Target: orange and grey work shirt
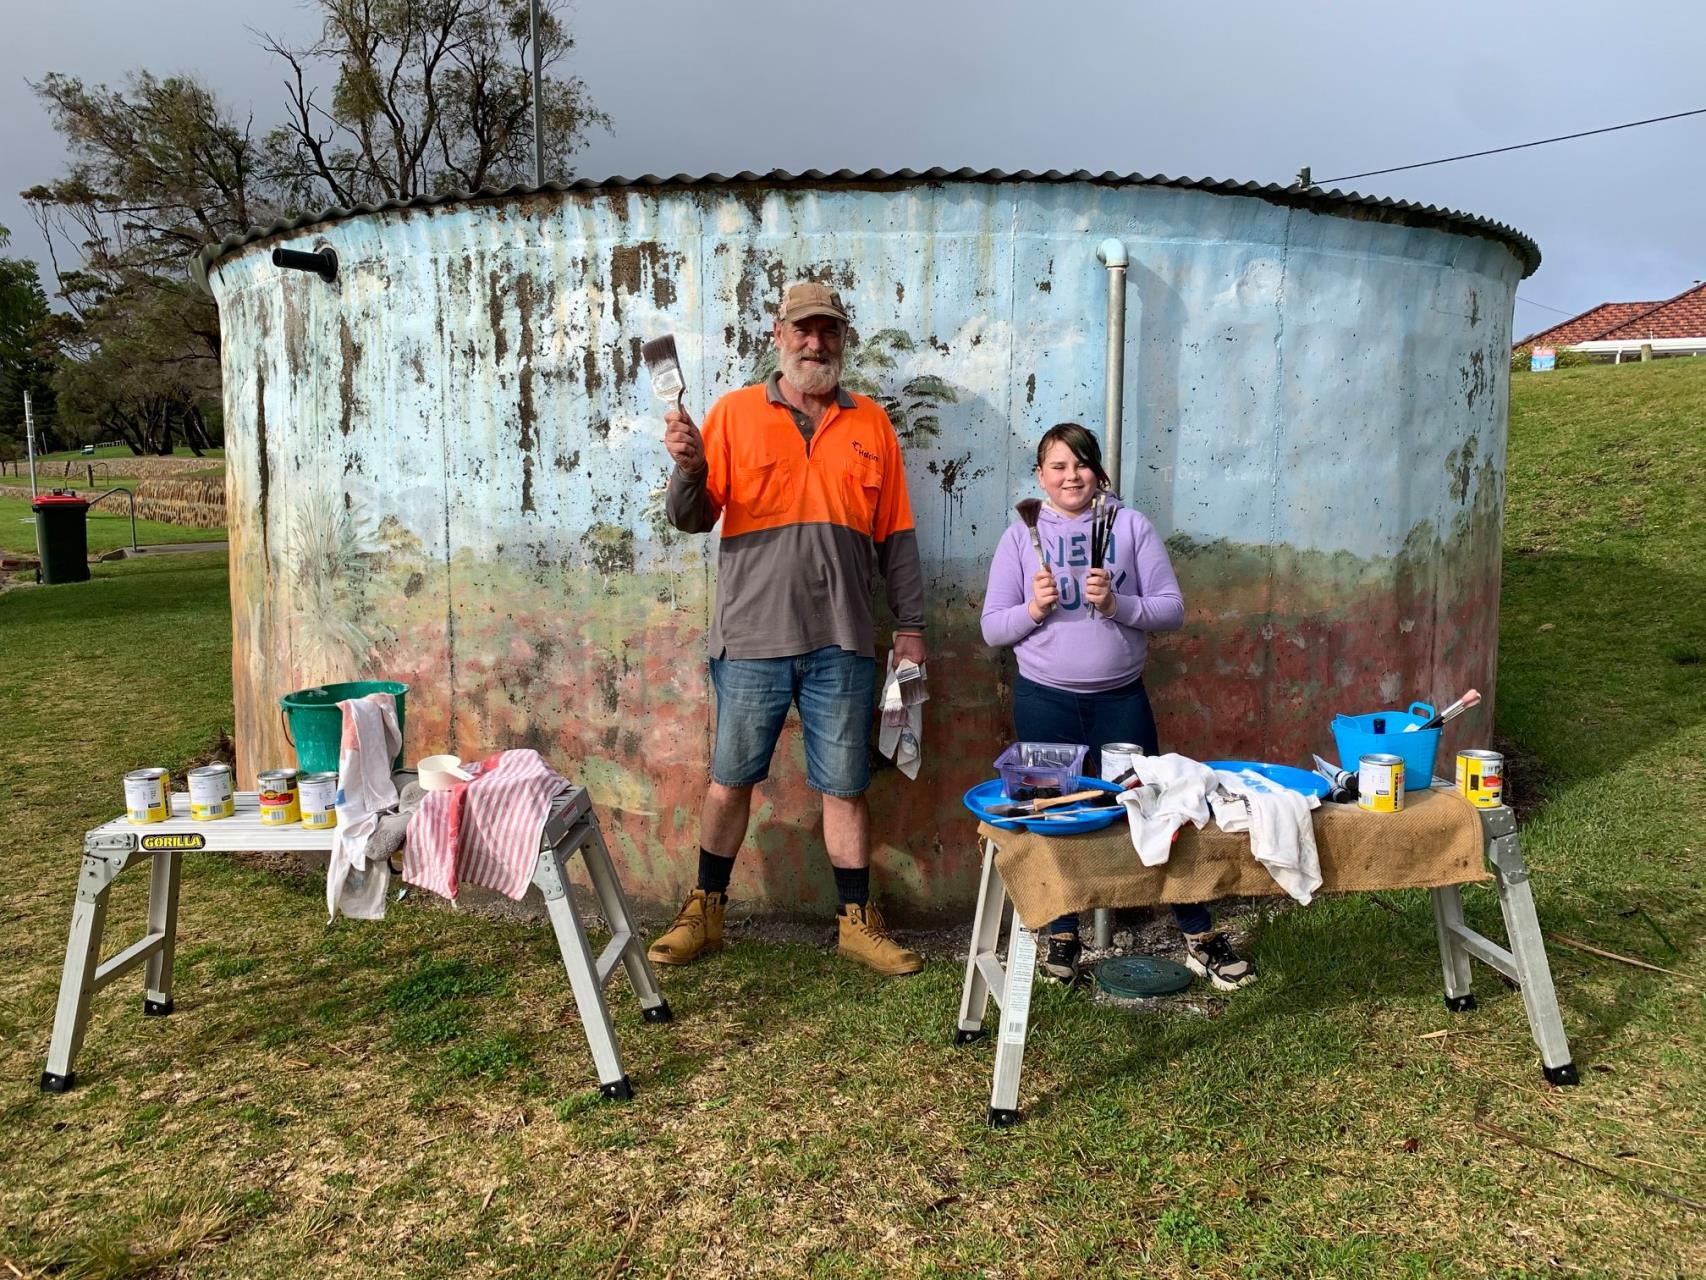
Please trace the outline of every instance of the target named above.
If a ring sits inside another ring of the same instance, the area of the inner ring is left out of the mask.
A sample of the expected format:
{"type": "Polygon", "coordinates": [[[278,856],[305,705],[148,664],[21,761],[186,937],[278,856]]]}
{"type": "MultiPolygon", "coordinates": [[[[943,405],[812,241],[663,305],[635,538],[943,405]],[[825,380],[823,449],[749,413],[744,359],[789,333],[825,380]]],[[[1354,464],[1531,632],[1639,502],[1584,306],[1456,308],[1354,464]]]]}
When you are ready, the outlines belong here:
{"type": "Polygon", "coordinates": [[[837,400],[815,427],[782,397],[777,377],[722,396],[702,423],[706,474],[689,478],[677,467],[668,484],[667,515],[674,527],[688,533],[708,532],[722,519],[716,602],[710,634],[710,654],[730,658],[766,658],[798,655],[831,645],[868,657],[875,654],[872,596],[872,563],[883,575],[890,609],[901,629],[922,631],[924,597],[922,571],[898,441],[888,417],[874,401],[838,389],[837,400]]]}

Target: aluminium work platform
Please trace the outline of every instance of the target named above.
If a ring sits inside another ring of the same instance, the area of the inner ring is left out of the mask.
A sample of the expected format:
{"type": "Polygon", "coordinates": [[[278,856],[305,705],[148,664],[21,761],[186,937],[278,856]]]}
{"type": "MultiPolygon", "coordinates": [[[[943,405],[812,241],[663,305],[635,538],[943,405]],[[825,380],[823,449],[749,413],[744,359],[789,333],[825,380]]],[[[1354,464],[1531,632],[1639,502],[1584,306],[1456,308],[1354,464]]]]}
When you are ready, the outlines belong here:
{"type": "MultiPolygon", "coordinates": [[[[146,966],[143,1014],[162,1017],[173,1012],[172,977],[182,856],[186,851],[330,853],[334,830],[260,824],[257,792],[237,792],[235,816],[213,821],[191,820],[185,793],[171,795],[171,817],[160,823],[136,826],[121,817],[87,833],[48,1058],[39,1086],[46,1092],[65,1093],[75,1082],[74,1061],[84,1038],[94,994],[137,966],[146,966]],[[106,961],[100,962],[109,891],[119,874],[146,863],[151,867],[146,936],[106,961]]],[[[608,1100],[632,1096],[603,989],[618,965],[624,967],[647,1023],[669,1023],[673,1014],[660,992],[585,789],[575,786],[552,800],[531,882],[541,890],[595,1065],[601,1094],[608,1100]],[[567,874],[568,861],[580,854],[598,904],[613,934],[601,953],[594,955],[567,874]]]]}
{"type": "MultiPolygon", "coordinates": [[[[1475,1008],[1469,961],[1479,959],[1519,987],[1546,1081],[1556,1085],[1577,1085],[1580,1078],[1568,1047],[1512,810],[1503,806],[1477,810],[1482,856],[1494,882],[1510,945],[1509,950],[1471,928],[1464,919],[1461,882],[1429,887],[1444,978],[1444,1005],[1455,1014],[1475,1008]]],[[[997,862],[999,842],[986,833],[983,842],[982,874],[975,908],[955,1041],[962,1046],[983,1039],[989,1001],[995,1000],[1000,1012],[987,1122],[993,1127],[1007,1127],[1019,1121],[1019,1086],[1037,955],[1037,934],[1012,912],[1005,964],[998,952],[1010,894],[997,862]]],[[[1087,836],[1042,837],[1054,849],[1087,836]]],[[[1436,779],[1435,788],[1455,794],[1450,784],[1436,779]]],[[[1044,926],[1053,913],[1041,913],[1036,928],[1044,926]]],[[[1321,891],[1334,891],[1334,883],[1327,881],[1321,891]]],[[[1063,875],[1071,858],[1061,858],[1063,875]]]]}

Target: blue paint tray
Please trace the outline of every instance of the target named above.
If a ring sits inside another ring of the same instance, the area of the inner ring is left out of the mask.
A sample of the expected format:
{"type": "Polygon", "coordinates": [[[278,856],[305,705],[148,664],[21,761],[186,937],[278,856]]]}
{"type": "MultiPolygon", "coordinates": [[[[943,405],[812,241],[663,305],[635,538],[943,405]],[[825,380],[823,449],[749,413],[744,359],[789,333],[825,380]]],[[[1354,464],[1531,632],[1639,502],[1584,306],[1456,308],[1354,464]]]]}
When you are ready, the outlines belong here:
{"type": "Polygon", "coordinates": [[[1247,770],[1267,779],[1275,784],[1306,795],[1313,795],[1323,799],[1329,794],[1330,786],[1326,779],[1313,772],[1290,766],[1261,762],[1237,760],[1215,760],[1203,762],[1210,768],[1235,773],[1247,770]]]}
{"type": "MultiPolygon", "coordinates": [[[[1123,806],[1084,810],[1068,805],[1052,812],[1065,814],[1060,818],[1016,818],[995,816],[990,808],[1010,803],[1001,778],[995,778],[979,784],[966,792],[962,800],[966,808],[983,821],[1008,831],[1022,829],[1048,835],[1080,834],[1105,828],[1117,820],[1124,821],[1127,816],[1123,806]]],[[[1100,790],[1117,794],[1122,790],[1118,785],[1094,778],[1080,776],[1069,786],[1069,791],[1100,790]]]]}

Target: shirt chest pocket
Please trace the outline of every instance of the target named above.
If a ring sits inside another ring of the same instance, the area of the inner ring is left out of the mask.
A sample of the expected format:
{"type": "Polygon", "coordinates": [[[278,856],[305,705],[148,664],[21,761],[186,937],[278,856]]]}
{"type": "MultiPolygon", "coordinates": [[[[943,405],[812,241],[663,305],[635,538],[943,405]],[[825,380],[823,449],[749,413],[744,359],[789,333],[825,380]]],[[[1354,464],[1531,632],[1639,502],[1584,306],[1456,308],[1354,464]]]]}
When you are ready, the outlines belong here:
{"type": "Polygon", "coordinates": [[[870,529],[873,525],[884,479],[884,470],[880,460],[871,460],[855,454],[842,466],[842,495],[848,514],[856,519],[861,526],[870,529]]]}
{"type": "Polygon", "coordinates": [[[798,497],[802,461],[777,451],[764,451],[753,456],[742,469],[741,495],[749,517],[762,519],[786,514],[793,509],[798,497]]]}

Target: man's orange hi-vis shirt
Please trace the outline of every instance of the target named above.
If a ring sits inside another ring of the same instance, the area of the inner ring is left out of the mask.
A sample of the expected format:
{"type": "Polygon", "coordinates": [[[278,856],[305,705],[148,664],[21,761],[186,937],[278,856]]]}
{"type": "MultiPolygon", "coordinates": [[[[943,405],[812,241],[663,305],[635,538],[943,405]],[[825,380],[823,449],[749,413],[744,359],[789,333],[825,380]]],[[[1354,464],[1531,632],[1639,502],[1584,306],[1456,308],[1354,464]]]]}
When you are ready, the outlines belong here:
{"type": "Polygon", "coordinates": [[[924,594],[921,566],[898,440],[885,413],[873,400],[838,390],[837,399],[807,441],[773,379],[722,396],[702,424],[706,467],[703,477],[687,477],[677,468],[668,483],[667,512],[672,525],[685,532],[708,532],[722,519],[716,600],[710,637],[711,656],[754,658],[794,656],[832,645],[866,656],[875,654],[872,597],[872,563],[883,575],[889,605],[899,628],[922,630],[924,594]]]}

